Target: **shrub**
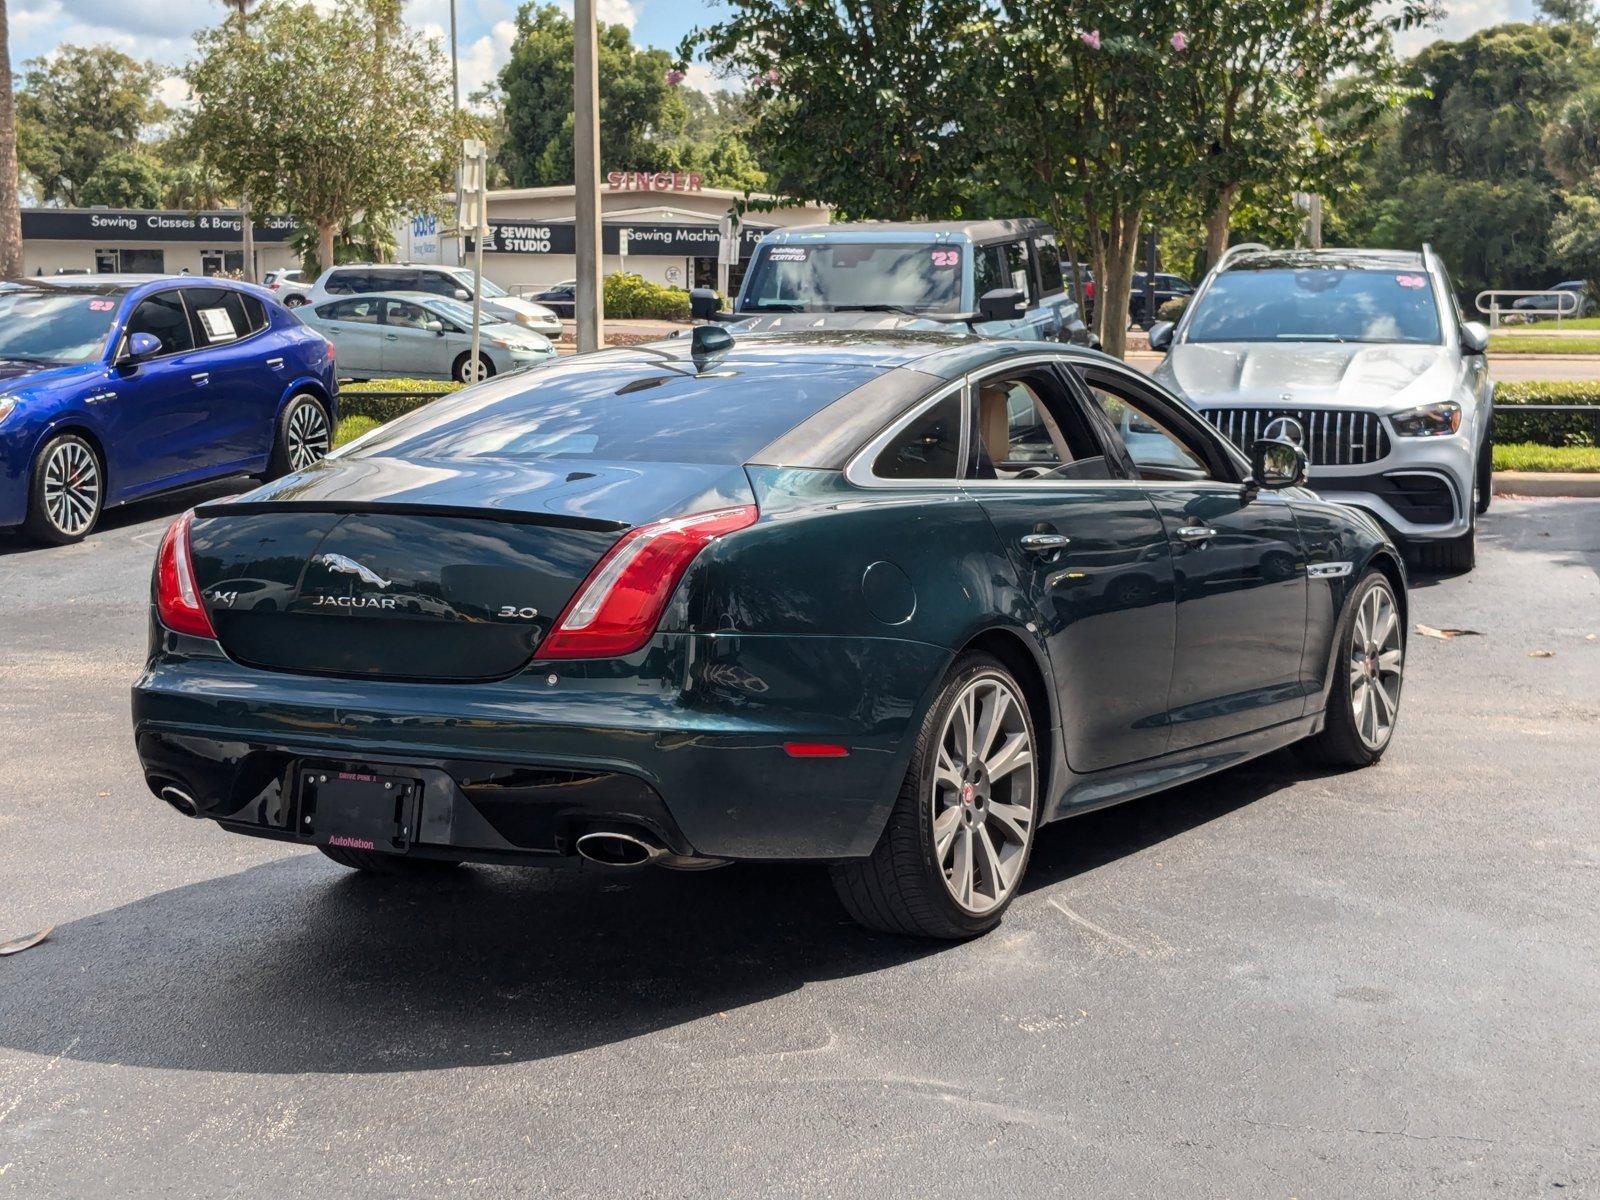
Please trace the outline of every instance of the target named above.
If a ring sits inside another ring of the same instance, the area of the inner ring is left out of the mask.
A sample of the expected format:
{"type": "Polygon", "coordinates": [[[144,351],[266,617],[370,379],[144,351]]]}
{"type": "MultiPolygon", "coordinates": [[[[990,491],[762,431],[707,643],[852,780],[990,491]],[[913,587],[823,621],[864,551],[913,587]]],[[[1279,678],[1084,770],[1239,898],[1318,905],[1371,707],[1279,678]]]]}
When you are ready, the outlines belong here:
{"type": "Polygon", "coordinates": [[[606,276],[603,286],[605,315],[609,318],[622,319],[651,319],[675,321],[689,321],[690,315],[688,292],[651,283],[637,274],[616,272],[606,276]]]}
{"type": "Polygon", "coordinates": [[[405,414],[441,396],[459,389],[461,385],[447,381],[411,379],[383,379],[343,384],[340,390],[339,405],[342,417],[365,417],[383,423],[405,414]]]}
{"type": "Polygon", "coordinates": [[[1536,381],[1498,384],[1495,393],[1496,411],[1494,433],[1496,441],[1506,443],[1537,443],[1550,446],[1600,446],[1600,381],[1536,381]],[[1516,412],[1518,406],[1530,404],[1573,404],[1593,407],[1593,412],[1516,412]]]}
{"type": "Polygon", "coordinates": [[[1168,322],[1177,322],[1181,317],[1187,306],[1189,298],[1184,296],[1176,296],[1162,303],[1157,310],[1157,320],[1168,322]]]}

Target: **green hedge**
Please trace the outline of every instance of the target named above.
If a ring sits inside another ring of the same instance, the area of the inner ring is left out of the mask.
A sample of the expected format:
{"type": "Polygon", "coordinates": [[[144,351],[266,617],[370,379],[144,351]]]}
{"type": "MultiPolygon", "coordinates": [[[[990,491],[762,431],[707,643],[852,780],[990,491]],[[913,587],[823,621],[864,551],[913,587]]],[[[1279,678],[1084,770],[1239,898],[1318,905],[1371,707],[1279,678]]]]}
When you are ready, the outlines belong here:
{"type": "Polygon", "coordinates": [[[1590,447],[1600,445],[1600,380],[1594,381],[1547,381],[1500,383],[1495,389],[1496,413],[1494,435],[1498,443],[1536,443],[1549,446],[1590,447]],[[1596,407],[1594,413],[1517,413],[1517,406],[1527,404],[1576,404],[1596,407]]]}
{"type": "Polygon", "coordinates": [[[622,319],[652,319],[676,321],[688,321],[690,317],[689,292],[652,283],[633,273],[615,272],[605,277],[603,286],[605,315],[609,318],[622,319]]]}
{"type": "Polygon", "coordinates": [[[382,379],[348,383],[341,386],[339,400],[341,415],[348,417],[368,417],[380,423],[394,419],[439,397],[458,390],[462,385],[449,381],[414,379],[382,379]]]}

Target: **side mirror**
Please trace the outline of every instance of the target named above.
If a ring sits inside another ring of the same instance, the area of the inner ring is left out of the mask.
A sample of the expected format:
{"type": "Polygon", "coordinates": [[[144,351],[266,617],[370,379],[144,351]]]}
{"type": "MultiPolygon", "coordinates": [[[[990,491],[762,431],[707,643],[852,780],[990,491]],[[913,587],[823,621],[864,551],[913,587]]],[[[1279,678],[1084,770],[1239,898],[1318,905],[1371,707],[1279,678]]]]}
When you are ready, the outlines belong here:
{"type": "Polygon", "coordinates": [[[1301,486],[1307,481],[1309,461],[1304,449],[1286,439],[1264,438],[1254,442],[1251,449],[1252,473],[1251,486],[1263,490],[1279,490],[1301,486]]]}
{"type": "Polygon", "coordinates": [[[1149,346],[1152,351],[1164,352],[1170,348],[1175,330],[1175,323],[1168,321],[1160,321],[1153,325],[1148,332],[1148,340],[1149,346]]]}
{"type": "Polygon", "coordinates": [[[459,301],[471,301],[472,297],[471,292],[463,288],[457,288],[454,292],[454,298],[459,301]]]}
{"type": "Polygon", "coordinates": [[[162,347],[159,338],[147,332],[136,332],[129,337],[123,361],[135,362],[159,354],[162,347]]]}
{"type": "Polygon", "coordinates": [[[1474,321],[1464,323],[1461,328],[1460,345],[1462,352],[1469,355],[1481,355],[1487,352],[1490,336],[1489,331],[1482,323],[1474,321]]]}
{"type": "Polygon", "coordinates": [[[998,288],[985,293],[979,300],[979,317],[983,322],[1020,320],[1026,312],[1026,300],[1024,294],[1020,289],[1010,288],[998,288]]]}
{"type": "Polygon", "coordinates": [[[438,320],[429,320],[424,323],[423,328],[440,336],[444,336],[445,328],[443,322],[438,320]]]}
{"type": "Polygon", "coordinates": [[[719,299],[714,289],[704,288],[695,288],[690,291],[690,311],[692,319],[704,321],[718,320],[719,315],[719,299]]]}

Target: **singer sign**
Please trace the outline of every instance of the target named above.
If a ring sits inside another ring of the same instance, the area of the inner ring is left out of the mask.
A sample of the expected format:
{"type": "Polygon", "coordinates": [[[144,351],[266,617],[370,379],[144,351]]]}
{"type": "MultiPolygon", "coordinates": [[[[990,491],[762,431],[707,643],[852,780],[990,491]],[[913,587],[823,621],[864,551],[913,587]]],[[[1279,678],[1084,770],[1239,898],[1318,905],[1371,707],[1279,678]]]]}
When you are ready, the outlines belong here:
{"type": "Polygon", "coordinates": [[[694,172],[611,171],[607,176],[607,187],[613,191],[661,191],[697,192],[702,190],[702,175],[694,172]]]}

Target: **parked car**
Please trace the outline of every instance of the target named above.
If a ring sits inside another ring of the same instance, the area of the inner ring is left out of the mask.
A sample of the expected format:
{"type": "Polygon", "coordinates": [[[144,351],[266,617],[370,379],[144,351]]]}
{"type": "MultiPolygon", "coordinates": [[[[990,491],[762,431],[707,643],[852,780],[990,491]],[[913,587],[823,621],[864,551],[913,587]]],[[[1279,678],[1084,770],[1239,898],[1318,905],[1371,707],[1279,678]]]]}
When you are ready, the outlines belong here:
{"type": "MultiPolygon", "coordinates": [[[[1187,298],[1194,294],[1195,288],[1180,276],[1158,272],[1155,276],[1154,311],[1159,312],[1161,306],[1168,301],[1177,298],[1187,298]]],[[[1130,295],[1129,324],[1148,329],[1155,323],[1146,306],[1145,285],[1148,272],[1136,271],[1133,275],[1130,295]]],[[[1086,319],[1093,320],[1096,285],[1091,275],[1087,280],[1084,291],[1087,299],[1086,319]]]]}
{"type": "Polygon", "coordinates": [[[337,415],[337,394],[332,347],[259,289],[218,279],[104,274],[62,279],[13,281],[0,290],[0,527],[21,525],[28,535],[51,544],[77,541],[93,530],[104,509],[149,495],[227,475],[250,474],[271,478],[308,466],[328,452],[337,415]]]}
{"type": "Polygon", "coordinates": [[[566,280],[532,294],[527,298],[538,304],[549,309],[562,319],[575,319],[576,280],[566,280]]]}
{"type": "Polygon", "coordinates": [[[1589,296],[1587,280],[1567,280],[1554,285],[1550,291],[1536,295],[1519,297],[1512,302],[1511,309],[1532,319],[1554,319],[1558,313],[1561,318],[1595,316],[1596,306],[1589,296]]]}
{"type": "MultiPolygon", "coordinates": [[[[352,264],[331,268],[318,277],[308,296],[308,303],[319,304],[333,297],[371,293],[424,292],[470,303],[473,298],[473,273],[463,268],[425,264],[352,264]]],[[[482,309],[498,320],[518,324],[543,336],[557,339],[561,333],[561,322],[549,308],[514,296],[486,277],[482,281],[482,309]]]]}
{"type": "Polygon", "coordinates": [[[491,380],[405,416],[289,479],[178,519],[159,552],[150,656],[134,692],[134,735],[148,785],[174,807],[238,832],[312,846],[346,867],[397,875],[458,861],[701,868],[736,860],[829,861],[843,905],[864,924],[898,933],[959,939],[991,929],[1018,891],[1041,824],[1202,776],[1293,743],[1321,761],[1360,767],[1384,754],[1398,719],[1408,618],[1399,554],[1370,517],[1304,491],[1305,453],[1284,437],[1257,442],[1248,458],[1168,391],[1123,364],[1079,347],[903,331],[733,336],[703,326],[691,336],[568,359],[540,372],[491,380]]]}
{"type": "Polygon", "coordinates": [[[1446,268],[1428,246],[1420,252],[1364,249],[1273,251],[1261,246],[1236,246],[1223,256],[1175,326],[1161,322],[1150,333],[1151,348],[1168,352],[1155,374],[1242,445],[1278,416],[1293,415],[1305,429],[1319,494],[1368,510],[1429,568],[1462,573],[1474,566],[1476,518],[1491,502],[1493,388],[1486,369],[1487,329],[1462,318],[1446,268]]]}
{"type": "Polygon", "coordinates": [[[357,379],[388,377],[452,379],[464,383],[528,367],[542,365],[557,357],[551,341],[521,326],[501,321],[484,321],[480,326],[480,361],[475,372],[471,362],[472,308],[467,303],[426,293],[368,293],[301,308],[299,318],[336,345],[341,376],[357,379]]]}
{"type": "Polygon", "coordinates": [[[262,278],[262,285],[275,294],[275,298],[289,308],[299,307],[307,303],[312,284],[305,277],[304,272],[298,269],[282,269],[268,272],[262,278]]]}
{"type": "Polygon", "coordinates": [[[755,248],[732,313],[717,313],[717,294],[705,288],[691,292],[691,311],[697,318],[729,321],[745,332],[830,328],[935,327],[960,321],[982,336],[1065,341],[1088,345],[1090,336],[1063,281],[1062,264],[1054,230],[1042,220],[1026,219],[923,223],[864,222],[795,227],[768,232],[755,248]]]}

